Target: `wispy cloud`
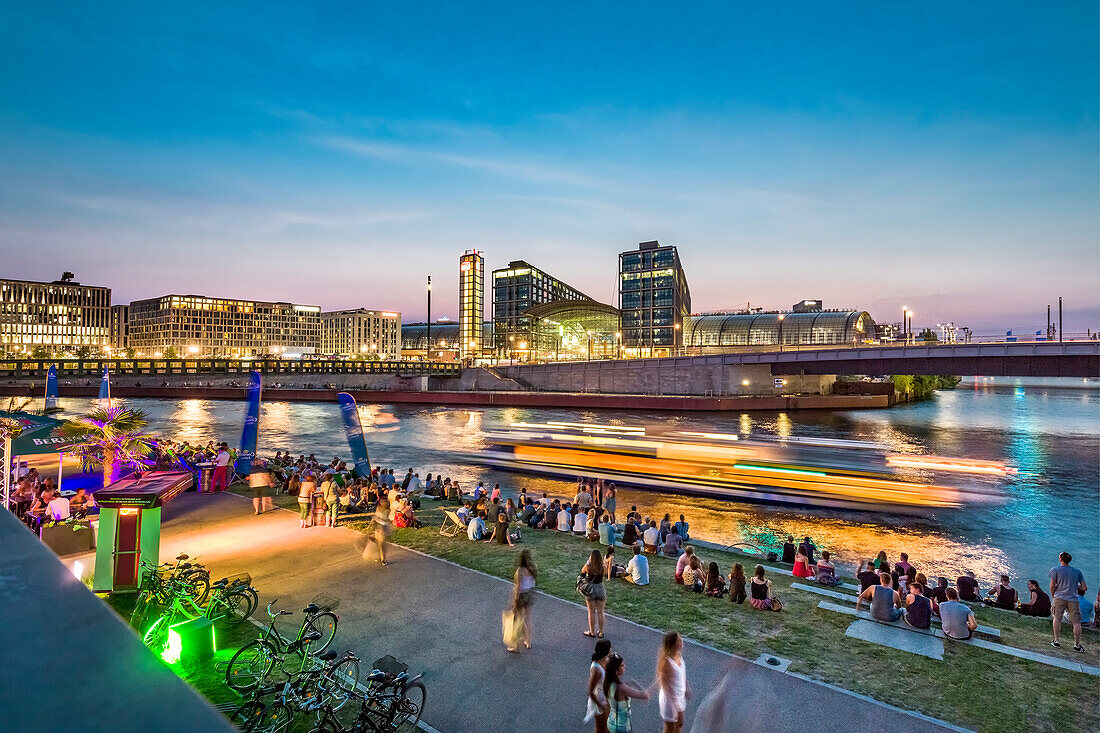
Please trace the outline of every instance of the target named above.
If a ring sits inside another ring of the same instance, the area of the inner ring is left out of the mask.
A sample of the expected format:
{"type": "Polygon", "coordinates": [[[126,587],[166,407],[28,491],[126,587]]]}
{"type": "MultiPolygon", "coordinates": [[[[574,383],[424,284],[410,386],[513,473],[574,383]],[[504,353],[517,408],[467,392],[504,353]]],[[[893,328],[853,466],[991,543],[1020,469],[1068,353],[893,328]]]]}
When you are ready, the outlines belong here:
{"type": "Polygon", "coordinates": [[[503,177],[540,183],[565,185],[600,190],[610,188],[609,183],[565,167],[548,166],[536,163],[460,154],[446,151],[417,148],[409,146],[341,136],[328,136],[315,139],[319,144],[362,157],[412,165],[445,165],[480,171],[503,177]]]}

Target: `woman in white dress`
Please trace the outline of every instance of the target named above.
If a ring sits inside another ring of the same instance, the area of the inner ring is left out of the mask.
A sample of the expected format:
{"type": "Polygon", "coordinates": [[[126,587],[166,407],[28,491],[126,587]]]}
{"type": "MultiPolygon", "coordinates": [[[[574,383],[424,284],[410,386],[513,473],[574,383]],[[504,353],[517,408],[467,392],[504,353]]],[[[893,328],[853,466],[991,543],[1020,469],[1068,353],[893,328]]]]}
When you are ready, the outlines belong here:
{"type": "Polygon", "coordinates": [[[657,683],[659,687],[659,707],[663,725],[663,733],[681,733],[683,726],[687,699],[692,695],[690,689],[687,685],[685,665],[682,657],[683,641],[678,632],[669,632],[664,635],[657,663],[657,683]]]}
{"type": "Polygon", "coordinates": [[[590,667],[590,674],[588,683],[587,710],[584,720],[587,724],[595,721],[595,733],[608,733],[607,722],[609,709],[603,689],[606,667],[611,648],[610,640],[601,639],[596,642],[590,667]]]}

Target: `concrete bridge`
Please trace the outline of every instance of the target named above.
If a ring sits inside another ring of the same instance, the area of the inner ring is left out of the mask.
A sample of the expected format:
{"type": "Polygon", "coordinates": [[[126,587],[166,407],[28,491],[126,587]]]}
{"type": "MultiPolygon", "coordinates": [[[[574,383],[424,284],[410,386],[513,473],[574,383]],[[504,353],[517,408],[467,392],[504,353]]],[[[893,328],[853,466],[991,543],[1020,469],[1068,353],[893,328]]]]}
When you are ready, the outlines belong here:
{"type": "Polygon", "coordinates": [[[570,362],[496,367],[496,373],[537,390],[648,394],[811,394],[828,392],[836,375],[881,375],[904,374],[1100,378],[1100,341],[1072,341],[1063,343],[1049,342],[948,344],[786,349],[756,347],[752,351],[666,358],[570,362]]]}

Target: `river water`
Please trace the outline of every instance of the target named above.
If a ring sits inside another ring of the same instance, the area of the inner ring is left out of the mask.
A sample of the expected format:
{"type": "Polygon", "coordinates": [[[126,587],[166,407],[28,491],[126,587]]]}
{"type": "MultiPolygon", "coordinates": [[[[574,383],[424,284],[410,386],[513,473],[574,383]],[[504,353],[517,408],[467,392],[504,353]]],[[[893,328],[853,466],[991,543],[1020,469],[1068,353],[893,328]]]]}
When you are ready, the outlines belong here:
{"type": "MultiPolygon", "coordinates": [[[[1007,461],[1020,472],[991,485],[999,500],[919,517],[825,510],[788,509],[633,490],[620,490],[619,509],[635,505],[646,515],[686,514],[695,538],[723,543],[748,542],[775,549],[786,535],[812,536],[820,549],[830,549],[846,569],[883,549],[893,562],[903,550],[924,573],[954,577],[967,569],[975,570],[985,587],[1004,571],[1021,587],[1027,578],[1043,580],[1062,549],[1071,552],[1092,588],[1096,586],[1100,555],[1100,389],[980,386],[937,393],[933,400],[889,409],[774,413],[655,415],[638,411],[423,407],[361,404],[360,408],[373,464],[394,467],[399,475],[411,466],[421,474],[442,472],[470,489],[480,480],[509,489],[565,495],[573,489],[567,482],[493,470],[465,463],[459,454],[483,449],[486,430],[512,422],[570,421],[636,425],[655,424],[687,430],[841,438],[882,443],[894,451],[1007,461]]],[[[320,461],[349,454],[335,403],[277,402],[273,392],[266,392],[260,424],[260,452],[315,453],[320,461]]],[[[239,441],[244,403],[190,399],[133,399],[126,402],[149,413],[152,432],[174,439],[239,441]]],[[[67,414],[85,409],[88,400],[61,400],[67,414]]]]}

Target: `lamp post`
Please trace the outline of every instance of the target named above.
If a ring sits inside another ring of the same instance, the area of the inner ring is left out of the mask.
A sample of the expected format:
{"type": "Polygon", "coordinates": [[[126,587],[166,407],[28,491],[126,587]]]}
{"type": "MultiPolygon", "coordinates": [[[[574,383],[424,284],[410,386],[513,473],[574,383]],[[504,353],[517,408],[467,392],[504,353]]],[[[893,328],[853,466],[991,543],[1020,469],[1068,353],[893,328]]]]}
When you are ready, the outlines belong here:
{"type": "Polygon", "coordinates": [[[903,337],[906,343],[908,343],[908,310],[907,306],[902,305],[903,319],[902,323],[903,331],[903,337]]]}
{"type": "Polygon", "coordinates": [[[427,316],[426,320],[427,324],[426,341],[426,357],[429,362],[431,358],[430,354],[431,344],[431,299],[432,291],[431,276],[427,275],[427,316]]]}
{"type": "Polygon", "coordinates": [[[616,358],[621,360],[621,346],[622,332],[615,332],[616,344],[616,358]]]}
{"type": "Polygon", "coordinates": [[[785,314],[781,313],[778,316],[778,333],[779,351],[782,352],[784,343],[782,336],[782,328],[785,314]]]}
{"type": "Polygon", "coordinates": [[[674,350],[673,355],[678,356],[680,355],[682,343],[680,341],[680,337],[681,323],[674,323],[674,335],[673,348],[674,350]]]}
{"type": "Polygon", "coordinates": [[[514,362],[514,335],[509,335],[509,360],[514,362]]]}

